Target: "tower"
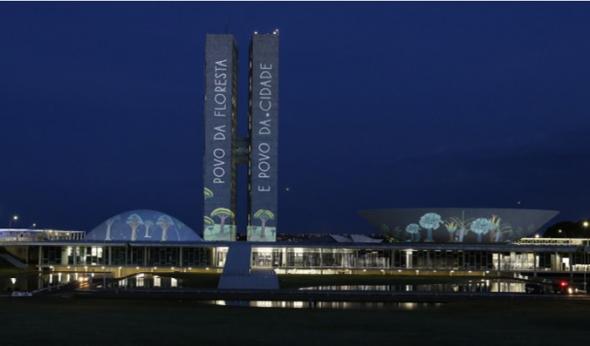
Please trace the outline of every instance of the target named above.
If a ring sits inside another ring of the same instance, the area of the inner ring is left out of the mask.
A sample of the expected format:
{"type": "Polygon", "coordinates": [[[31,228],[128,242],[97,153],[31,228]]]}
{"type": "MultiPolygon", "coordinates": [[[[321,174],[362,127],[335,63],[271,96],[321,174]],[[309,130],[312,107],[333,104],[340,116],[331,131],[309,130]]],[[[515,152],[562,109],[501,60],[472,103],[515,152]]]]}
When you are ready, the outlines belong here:
{"type": "Polygon", "coordinates": [[[205,58],[205,109],[204,113],[205,133],[205,150],[203,164],[204,206],[204,219],[203,238],[209,241],[230,241],[236,239],[237,186],[236,173],[238,164],[248,163],[248,211],[247,240],[252,241],[275,241],[278,217],[278,175],[279,43],[278,29],[270,34],[253,34],[250,44],[249,67],[248,138],[238,138],[236,129],[237,121],[238,52],[233,35],[207,35],[205,58]]]}
{"type": "Polygon", "coordinates": [[[203,160],[204,212],[204,225],[203,234],[205,240],[236,240],[236,225],[235,218],[237,206],[236,189],[236,165],[234,154],[236,139],[238,70],[237,57],[238,52],[233,35],[207,35],[206,39],[205,60],[205,90],[204,113],[205,145],[203,160]]]}
{"type": "Polygon", "coordinates": [[[278,153],[279,61],[279,43],[278,30],[270,34],[254,34],[251,40],[249,66],[249,137],[250,141],[249,160],[249,186],[248,221],[247,233],[249,241],[276,241],[276,236],[278,193],[278,182],[277,178],[278,168],[278,153]]]}

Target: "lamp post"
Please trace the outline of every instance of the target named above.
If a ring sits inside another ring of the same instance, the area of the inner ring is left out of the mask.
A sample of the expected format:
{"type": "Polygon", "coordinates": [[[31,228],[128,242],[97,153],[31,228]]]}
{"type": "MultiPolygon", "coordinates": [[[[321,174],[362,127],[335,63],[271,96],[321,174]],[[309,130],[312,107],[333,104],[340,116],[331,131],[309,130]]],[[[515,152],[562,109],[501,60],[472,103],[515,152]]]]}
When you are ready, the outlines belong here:
{"type": "Polygon", "coordinates": [[[13,215],[9,220],[9,228],[12,228],[14,224],[15,225],[18,222],[19,218],[19,216],[17,215],[13,215]]]}
{"type": "Polygon", "coordinates": [[[587,263],[584,267],[584,293],[587,294],[588,294],[587,289],[587,275],[588,265],[587,263]]]}

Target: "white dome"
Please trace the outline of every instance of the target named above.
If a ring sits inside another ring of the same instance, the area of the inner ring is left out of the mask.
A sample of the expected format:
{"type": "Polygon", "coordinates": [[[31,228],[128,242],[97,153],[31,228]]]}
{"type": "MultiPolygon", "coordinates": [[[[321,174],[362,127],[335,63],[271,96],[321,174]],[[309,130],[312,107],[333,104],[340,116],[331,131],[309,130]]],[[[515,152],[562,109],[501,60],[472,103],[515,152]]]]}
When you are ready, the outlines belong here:
{"type": "Polygon", "coordinates": [[[194,231],[177,219],[161,212],[150,210],[132,210],[114,216],[106,220],[89,232],[86,236],[86,240],[103,241],[136,241],[140,242],[145,241],[155,242],[174,241],[202,241],[202,238],[194,231]]]}

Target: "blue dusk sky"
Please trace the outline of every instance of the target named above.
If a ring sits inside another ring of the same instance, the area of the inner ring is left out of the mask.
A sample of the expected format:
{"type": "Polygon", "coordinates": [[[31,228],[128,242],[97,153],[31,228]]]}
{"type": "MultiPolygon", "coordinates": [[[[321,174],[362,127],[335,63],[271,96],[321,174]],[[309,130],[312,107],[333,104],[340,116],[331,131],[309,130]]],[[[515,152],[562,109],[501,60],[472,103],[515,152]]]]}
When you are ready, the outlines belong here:
{"type": "MultiPolygon", "coordinates": [[[[234,33],[240,49],[240,133],[245,136],[247,116],[247,50],[251,33],[280,29],[281,43],[279,232],[369,232],[372,228],[357,215],[358,209],[399,207],[504,207],[557,209],[563,213],[557,219],[576,219],[590,216],[590,3],[226,3],[0,3],[0,225],[4,226],[14,212],[22,216],[21,225],[89,230],[110,216],[131,209],[154,209],[169,213],[199,232],[201,227],[203,127],[204,47],[206,33],[234,33]]],[[[240,191],[240,224],[245,222],[246,192],[240,191]]],[[[243,169],[239,180],[245,184],[243,169]]]]}

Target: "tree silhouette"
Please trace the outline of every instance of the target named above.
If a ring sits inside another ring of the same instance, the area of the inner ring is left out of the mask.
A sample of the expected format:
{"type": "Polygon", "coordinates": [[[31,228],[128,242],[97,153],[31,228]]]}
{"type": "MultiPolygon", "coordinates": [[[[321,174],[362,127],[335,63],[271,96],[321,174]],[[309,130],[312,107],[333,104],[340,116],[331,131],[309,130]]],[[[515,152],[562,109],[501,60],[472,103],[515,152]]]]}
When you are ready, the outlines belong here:
{"type": "Polygon", "coordinates": [[[220,226],[220,232],[223,233],[226,220],[234,217],[234,213],[229,209],[225,208],[217,208],[212,211],[210,215],[212,216],[210,217],[218,217],[220,222],[219,224],[220,226]]]}
{"type": "Polygon", "coordinates": [[[204,189],[204,199],[206,200],[214,197],[214,195],[213,191],[206,187],[204,189]]]}
{"type": "Polygon", "coordinates": [[[151,238],[151,236],[149,232],[150,228],[154,225],[154,222],[150,220],[146,220],[144,223],[145,231],[144,238],[151,238]]]}
{"type": "Polygon", "coordinates": [[[415,241],[413,240],[419,241],[420,239],[420,227],[418,224],[414,223],[407,225],[405,229],[406,233],[410,234],[411,236],[411,241],[415,241]],[[417,237],[416,238],[416,239],[413,238],[417,237]]]}
{"type": "Polygon", "coordinates": [[[474,219],[465,218],[465,212],[463,209],[461,217],[451,217],[450,220],[456,223],[458,228],[458,232],[457,241],[459,242],[463,242],[465,236],[468,231],[469,227],[468,227],[471,222],[474,219]]]}
{"type": "Polygon", "coordinates": [[[490,231],[490,230],[492,226],[490,220],[486,218],[478,218],[471,223],[470,230],[476,234],[478,242],[482,242],[482,236],[490,231]]]}
{"type": "Polygon", "coordinates": [[[433,242],[433,235],[432,237],[433,230],[439,229],[441,222],[442,224],[442,219],[440,215],[436,213],[426,213],[420,218],[419,223],[421,227],[427,230],[427,237],[426,242],[433,242]]]}
{"type": "Polygon", "coordinates": [[[169,216],[165,215],[161,215],[157,220],[156,224],[161,228],[162,232],[161,237],[161,241],[167,241],[167,233],[169,228],[174,225],[173,221],[169,216]]]}
{"type": "Polygon", "coordinates": [[[260,209],[255,212],[254,217],[255,218],[260,220],[261,222],[261,238],[265,240],[265,233],[266,223],[270,220],[274,220],[275,218],[274,214],[270,210],[264,209],[260,209]]]}
{"type": "Polygon", "coordinates": [[[502,223],[502,219],[496,215],[491,215],[493,216],[489,219],[490,223],[490,241],[495,242],[500,242],[501,238],[503,232],[505,227],[504,228],[502,223]]]}
{"type": "Polygon", "coordinates": [[[454,239],[455,232],[458,230],[458,226],[456,222],[452,221],[449,221],[444,224],[446,229],[449,234],[449,241],[453,241],[454,239]]]}
{"type": "Polygon", "coordinates": [[[107,226],[106,231],[105,241],[110,241],[111,239],[111,232],[112,226],[114,223],[115,222],[121,218],[118,215],[107,220],[106,223],[107,226]]]}
{"type": "Polygon", "coordinates": [[[544,233],[544,237],[557,238],[590,238],[590,229],[584,226],[584,220],[579,220],[577,221],[564,221],[556,223],[548,227],[544,233]]]}
{"type": "Polygon", "coordinates": [[[209,226],[214,225],[215,223],[213,219],[207,216],[204,216],[204,225],[209,226]]]}
{"type": "Polygon", "coordinates": [[[131,214],[127,219],[126,223],[130,226],[131,230],[131,236],[130,240],[132,241],[136,241],[137,237],[137,228],[141,225],[143,225],[143,221],[141,217],[137,214],[131,214]]]}

